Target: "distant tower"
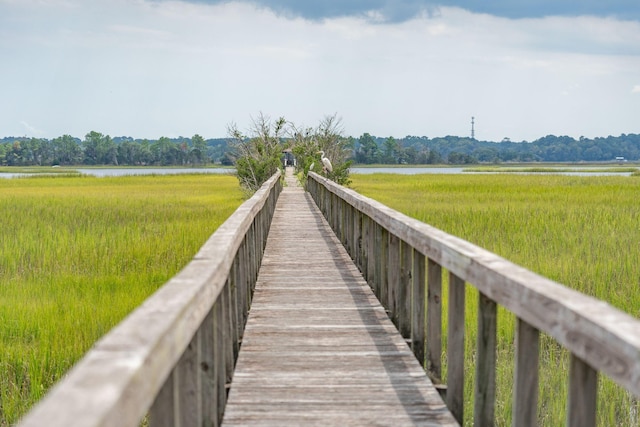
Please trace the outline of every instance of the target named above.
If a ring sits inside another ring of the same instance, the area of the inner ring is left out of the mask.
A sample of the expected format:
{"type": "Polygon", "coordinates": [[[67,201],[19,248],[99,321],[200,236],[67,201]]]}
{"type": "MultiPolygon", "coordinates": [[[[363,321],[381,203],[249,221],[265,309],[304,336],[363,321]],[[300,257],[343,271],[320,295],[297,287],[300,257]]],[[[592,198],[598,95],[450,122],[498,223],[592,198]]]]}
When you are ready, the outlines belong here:
{"type": "Polygon", "coordinates": [[[471,139],[474,140],[475,138],[474,121],[475,118],[472,115],[471,126],[471,139]]]}

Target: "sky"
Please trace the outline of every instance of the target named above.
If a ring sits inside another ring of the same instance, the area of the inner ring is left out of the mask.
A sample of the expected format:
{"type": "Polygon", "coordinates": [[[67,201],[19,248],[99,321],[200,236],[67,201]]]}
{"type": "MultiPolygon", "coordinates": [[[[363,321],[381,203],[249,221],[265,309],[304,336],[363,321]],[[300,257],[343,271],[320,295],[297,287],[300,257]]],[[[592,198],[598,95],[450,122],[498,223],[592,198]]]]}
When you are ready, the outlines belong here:
{"type": "Polygon", "coordinates": [[[274,119],[284,117],[300,128],[317,126],[324,117],[335,114],[342,119],[344,135],[357,137],[366,132],[381,137],[471,135],[472,116],[477,140],[532,141],[550,134],[592,138],[640,132],[640,3],[636,0],[349,0],[300,1],[296,0],[0,0],[0,136],[55,137],[68,134],[81,138],[91,130],[114,136],[155,139],[199,134],[207,138],[226,137],[229,124],[248,131],[254,118],[261,114],[274,119]]]}

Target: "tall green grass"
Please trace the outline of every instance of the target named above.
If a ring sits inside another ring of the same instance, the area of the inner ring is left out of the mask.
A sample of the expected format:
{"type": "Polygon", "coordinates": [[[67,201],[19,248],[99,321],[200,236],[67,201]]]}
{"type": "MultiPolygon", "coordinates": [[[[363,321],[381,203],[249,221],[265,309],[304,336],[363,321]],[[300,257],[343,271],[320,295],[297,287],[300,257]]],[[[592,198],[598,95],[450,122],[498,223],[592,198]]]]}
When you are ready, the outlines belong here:
{"type": "MultiPolygon", "coordinates": [[[[636,317],[640,317],[640,202],[640,180],[634,177],[573,177],[553,175],[411,175],[352,175],[352,188],[406,214],[474,243],[538,273],[579,291],[603,300],[636,317]]],[[[564,425],[569,355],[552,339],[542,334],[540,362],[541,372],[538,417],[539,425],[564,425]]],[[[515,323],[514,316],[504,310],[499,310],[497,389],[498,401],[496,411],[498,425],[510,425],[513,381],[513,352],[515,323]]],[[[598,422],[600,426],[629,425],[633,419],[630,395],[602,375],[599,383],[598,422]]],[[[466,425],[471,425],[472,414],[474,358],[477,292],[469,285],[467,289],[466,373],[466,425]]]]}
{"type": "Polygon", "coordinates": [[[79,177],[38,177],[19,179],[0,179],[0,215],[2,227],[0,247],[0,426],[11,425],[103,335],[187,263],[211,234],[242,202],[242,194],[235,177],[219,175],[181,175],[177,176],[146,176],[107,178],[79,177]]]}

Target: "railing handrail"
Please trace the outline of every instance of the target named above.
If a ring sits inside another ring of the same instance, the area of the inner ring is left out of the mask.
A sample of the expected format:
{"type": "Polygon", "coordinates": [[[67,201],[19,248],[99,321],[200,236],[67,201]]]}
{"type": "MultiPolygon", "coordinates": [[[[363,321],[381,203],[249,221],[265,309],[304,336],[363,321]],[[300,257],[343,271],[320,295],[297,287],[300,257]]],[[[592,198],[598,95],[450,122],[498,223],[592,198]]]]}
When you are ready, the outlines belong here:
{"type": "Polygon", "coordinates": [[[137,426],[147,412],[216,301],[228,280],[236,255],[255,219],[278,187],[281,174],[279,170],[248,200],[241,205],[210,237],[187,266],[165,284],[94,345],[90,351],[75,365],[21,421],[19,426],[137,426]]]}
{"type": "MultiPolygon", "coordinates": [[[[590,297],[530,271],[486,250],[396,211],[376,201],[359,194],[311,172],[309,178],[393,235],[426,257],[476,288],[490,299],[499,304],[533,327],[551,336],[572,353],[596,370],[604,373],[636,396],[640,396],[640,321],[603,301],[590,297]]],[[[336,209],[329,199],[325,199],[332,206],[324,210],[336,209]]],[[[336,215],[328,211],[327,216],[336,215]]],[[[324,196],[315,195],[319,200],[324,196]]]]}

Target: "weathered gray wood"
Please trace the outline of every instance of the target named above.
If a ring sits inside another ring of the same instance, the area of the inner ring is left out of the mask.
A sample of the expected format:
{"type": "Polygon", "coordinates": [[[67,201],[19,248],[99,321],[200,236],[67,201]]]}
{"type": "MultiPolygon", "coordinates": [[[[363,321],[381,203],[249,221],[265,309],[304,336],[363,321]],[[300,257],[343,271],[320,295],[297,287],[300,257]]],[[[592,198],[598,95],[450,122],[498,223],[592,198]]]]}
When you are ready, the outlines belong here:
{"type": "Polygon", "coordinates": [[[413,252],[412,292],[411,301],[412,305],[411,312],[411,346],[414,354],[421,366],[425,367],[425,349],[426,309],[425,301],[426,273],[426,268],[425,257],[417,251],[413,252]]]}
{"type": "Polygon", "coordinates": [[[215,369],[215,359],[217,356],[215,345],[215,330],[213,307],[204,320],[200,329],[201,338],[200,353],[199,357],[200,363],[200,373],[201,377],[200,382],[202,388],[201,396],[202,425],[205,427],[217,426],[217,404],[215,369]]]}
{"type": "Polygon", "coordinates": [[[174,402],[176,396],[174,388],[173,374],[170,374],[160,391],[156,397],[153,404],[150,409],[149,414],[149,423],[150,427],[174,427],[176,423],[175,403],[174,402]]]}
{"type": "Polygon", "coordinates": [[[412,274],[413,248],[403,241],[400,241],[400,248],[401,255],[400,264],[400,282],[396,296],[396,309],[397,327],[401,334],[406,340],[410,340],[411,336],[411,314],[412,274]]]}
{"type": "Polygon", "coordinates": [[[386,308],[390,317],[396,326],[398,326],[396,314],[397,310],[396,303],[398,299],[396,295],[399,291],[400,283],[400,262],[401,258],[400,249],[400,241],[394,234],[389,234],[388,253],[388,298],[386,308]]]}
{"type": "Polygon", "coordinates": [[[531,326],[521,319],[518,319],[516,337],[516,353],[514,387],[514,395],[512,425],[514,427],[532,427],[537,426],[538,379],[539,341],[539,331],[531,326]]]}
{"type": "MultiPolygon", "coordinates": [[[[448,270],[477,288],[483,293],[537,329],[548,334],[573,353],[610,377],[635,395],[640,396],[640,337],[637,332],[640,328],[639,320],[612,307],[608,304],[567,288],[557,283],[531,272],[477,246],[395,211],[371,199],[331,182],[323,182],[321,186],[326,187],[395,235],[448,270]]],[[[310,174],[311,179],[317,179],[314,174],[310,174]]]]}
{"type": "Polygon", "coordinates": [[[596,371],[581,359],[572,354],[570,364],[568,400],[567,425],[570,427],[592,427],[596,426],[597,386],[598,376],[596,371]]]}
{"type": "Polygon", "coordinates": [[[496,349],[497,315],[497,308],[496,303],[480,292],[478,303],[478,328],[476,361],[474,415],[474,425],[481,426],[494,426],[496,349]]]}
{"type": "Polygon", "coordinates": [[[465,322],[465,284],[463,280],[459,278],[454,274],[450,272],[449,277],[448,327],[447,348],[447,361],[448,365],[447,376],[447,389],[446,398],[447,406],[460,424],[464,425],[464,344],[465,322]]]}
{"type": "Polygon", "coordinates": [[[442,345],[442,276],[441,267],[429,259],[427,265],[428,271],[427,300],[427,362],[426,367],[432,380],[440,383],[442,375],[441,361],[442,345]]]}
{"type": "Polygon", "coordinates": [[[200,348],[200,334],[197,333],[185,350],[175,369],[175,379],[177,379],[176,391],[177,415],[177,425],[186,427],[189,426],[202,426],[201,379],[199,369],[200,362],[199,358],[200,348]]]}
{"type": "Polygon", "coordinates": [[[220,298],[215,304],[213,308],[215,327],[215,346],[216,350],[215,355],[215,369],[214,376],[216,380],[216,403],[218,425],[220,425],[226,403],[226,361],[227,347],[232,343],[227,343],[225,331],[226,324],[222,302],[220,298]]]}
{"type": "Polygon", "coordinates": [[[388,306],[389,295],[388,274],[389,237],[388,231],[381,227],[380,228],[380,245],[378,249],[378,259],[380,266],[380,294],[378,298],[382,305],[386,307],[388,306]]]}
{"type": "Polygon", "coordinates": [[[275,426],[308,425],[456,425],[454,420],[407,345],[392,324],[370,288],[308,195],[288,186],[280,197],[271,229],[224,417],[224,425],[268,425],[275,426]]]}

